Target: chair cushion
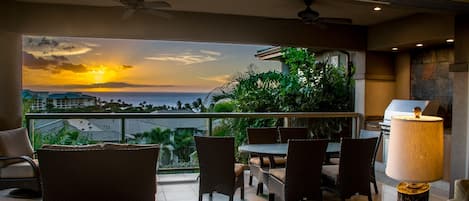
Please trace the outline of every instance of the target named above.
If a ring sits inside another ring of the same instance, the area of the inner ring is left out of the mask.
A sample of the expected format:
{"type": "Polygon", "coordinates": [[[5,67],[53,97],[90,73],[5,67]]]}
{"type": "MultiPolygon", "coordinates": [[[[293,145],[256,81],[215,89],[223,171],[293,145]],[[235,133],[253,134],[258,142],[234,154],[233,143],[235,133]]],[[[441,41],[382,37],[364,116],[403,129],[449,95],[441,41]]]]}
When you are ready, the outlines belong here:
{"type": "Polygon", "coordinates": [[[46,144],[42,146],[41,149],[58,150],[71,150],[69,151],[76,150],[100,150],[102,149],[102,145],[101,144],[83,145],[56,145],[46,144]]]}
{"type": "MultiPolygon", "coordinates": [[[[27,162],[19,162],[21,163],[17,163],[11,164],[1,169],[0,170],[0,178],[30,178],[35,177],[33,167],[27,162]]],[[[36,165],[38,165],[38,161],[36,159],[32,161],[34,161],[36,165]]]]}
{"type": "Polygon", "coordinates": [[[278,179],[284,183],[285,183],[286,171],[286,169],[284,168],[272,168],[274,169],[269,169],[269,174],[273,176],[278,179]]]}
{"type": "MultiPolygon", "coordinates": [[[[28,135],[26,128],[20,128],[16,129],[0,131],[0,156],[11,157],[22,156],[26,156],[33,157],[33,149],[30,143],[28,135]]],[[[9,160],[7,161],[0,161],[0,167],[6,166],[6,165],[18,162],[18,160],[9,160]]]]}
{"type": "Polygon", "coordinates": [[[322,167],[322,174],[332,181],[336,184],[337,184],[337,180],[339,172],[339,165],[325,165],[323,166],[322,167]]]}
{"type": "Polygon", "coordinates": [[[160,145],[152,144],[138,145],[132,144],[128,144],[108,143],[100,143],[102,144],[81,145],[43,145],[41,149],[58,150],[67,150],[71,151],[88,150],[116,150],[139,149],[146,148],[157,147],[160,145]]]}
{"type": "Polygon", "coordinates": [[[239,163],[235,163],[234,170],[236,176],[238,176],[242,174],[246,166],[243,164],[239,163]]]}
{"type": "Polygon", "coordinates": [[[336,165],[340,164],[340,158],[330,158],[329,162],[332,164],[336,165]]]}
{"type": "MultiPolygon", "coordinates": [[[[286,158],[279,156],[274,156],[274,160],[276,165],[285,165],[286,161],[286,158]]],[[[251,157],[249,161],[251,165],[252,164],[260,166],[260,157],[251,157]]],[[[263,166],[267,166],[271,164],[270,163],[269,157],[265,157],[264,155],[263,160],[263,166]]]]}

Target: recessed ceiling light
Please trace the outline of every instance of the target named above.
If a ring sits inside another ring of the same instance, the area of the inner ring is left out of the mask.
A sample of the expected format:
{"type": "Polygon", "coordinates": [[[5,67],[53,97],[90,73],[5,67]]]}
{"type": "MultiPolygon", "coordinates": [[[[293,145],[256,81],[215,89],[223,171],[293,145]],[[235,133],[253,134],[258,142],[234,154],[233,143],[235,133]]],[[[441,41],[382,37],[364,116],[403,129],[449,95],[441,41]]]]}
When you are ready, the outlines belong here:
{"type": "Polygon", "coordinates": [[[453,43],[454,41],[454,39],[447,39],[446,42],[449,43],[453,43]]]}
{"type": "Polygon", "coordinates": [[[416,44],[417,47],[423,47],[423,44],[421,43],[416,44]]]}
{"type": "Polygon", "coordinates": [[[383,9],[381,7],[377,6],[372,9],[375,11],[381,11],[383,9]]]}
{"type": "Polygon", "coordinates": [[[393,47],[392,50],[393,51],[397,51],[400,50],[396,47],[393,47]]]}

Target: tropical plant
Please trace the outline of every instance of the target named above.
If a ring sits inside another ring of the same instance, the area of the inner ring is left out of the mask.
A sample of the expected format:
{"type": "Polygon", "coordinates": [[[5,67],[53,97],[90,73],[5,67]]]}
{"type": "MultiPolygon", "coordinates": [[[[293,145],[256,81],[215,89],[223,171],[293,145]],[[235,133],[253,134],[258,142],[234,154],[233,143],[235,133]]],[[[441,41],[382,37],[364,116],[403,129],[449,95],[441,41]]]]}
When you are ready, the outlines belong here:
{"type": "Polygon", "coordinates": [[[167,129],[162,130],[161,128],[157,127],[148,132],[139,133],[134,135],[134,139],[130,139],[129,138],[128,143],[135,144],[162,144],[160,145],[170,144],[170,140],[171,130],[167,129]]]}
{"type": "Polygon", "coordinates": [[[189,157],[195,150],[195,144],[193,136],[193,131],[189,129],[190,130],[186,130],[185,129],[177,131],[176,131],[174,135],[174,142],[173,140],[172,144],[174,147],[174,154],[178,156],[180,162],[181,161],[190,161],[190,157],[189,157]]]}
{"type": "Polygon", "coordinates": [[[233,112],[235,110],[236,106],[234,101],[230,99],[221,99],[214,104],[213,108],[213,112],[233,112]]]}
{"type": "Polygon", "coordinates": [[[64,127],[61,129],[56,133],[49,133],[43,134],[38,132],[34,133],[33,147],[36,149],[40,148],[45,144],[69,145],[80,145],[95,144],[96,142],[91,139],[90,136],[82,134],[78,131],[71,131],[64,127]]]}
{"type": "MultiPolygon", "coordinates": [[[[266,72],[258,73],[251,70],[234,78],[232,82],[228,83],[223,94],[217,97],[230,97],[236,106],[234,111],[241,112],[322,112],[353,111],[352,97],[353,87],[353,83],[351,83],[351,73],[346,71],[344,67],[336,67],[329,65],[325,62],[317,62],[315,55],[304,48],[285,48],[282,50],[284,61],[289,67],[289,74],[283,74],[279,72],[266,72]]],[[[240,145],[246,142],[246,136],[245,127],[252,127],[280,126],[283,123],[281,119],[250,119],[243,118],[231,120],[232,130],[236,137],[236,145],[240,145]]],[[[315,119],[314,122],[307,123],[310,128],[315,135],[324,138],[337,138],[336,134],[342,131],[347,125],[346,120],[342,119],[315,119]]]]}
{"type": "Polygon", "coordinates": [[[30,99],[23,98],[22,101],[22,126],[25,127],[27,126],[26,117],[25,119],[25,114],[31,111],[31,106],[33,102],[33,101],[34,100],[30,99]]]}

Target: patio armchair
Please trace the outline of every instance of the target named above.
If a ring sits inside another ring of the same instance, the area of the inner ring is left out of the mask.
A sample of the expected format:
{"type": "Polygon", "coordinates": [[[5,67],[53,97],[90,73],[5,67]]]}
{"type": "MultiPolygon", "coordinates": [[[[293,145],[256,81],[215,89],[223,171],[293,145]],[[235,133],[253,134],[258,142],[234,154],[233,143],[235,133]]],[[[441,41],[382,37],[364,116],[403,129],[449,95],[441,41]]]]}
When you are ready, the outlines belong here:
{"type": "Polygon", "coordinates": [[[357,193],[367,196],[369,201],[372,201],[370,186],[370,174],[372,158],[377,141],[377,138],[357,139],[343,138],[341,142],[340,165],[324,165],[322,169],[323,189],[336,193],[339,195],[342,201],[357,193]]]}
{"type": "MultiPolygon", "coordinates": [[[[373,183],[374,189],[376,194],[378,194],[379,193],[376,180],[375,171],[375,166],[376,158],[382,138],[383,133],[379,131],[373,131],[361,129],[360,132],[359,138],[363,139],[372,138],[377,138],[377,142],[374,148],[371,165],[370,170],[370,182],[373,183]]],[[[330,160],[332,164],[339,164],[340,162],[340,158],[332,158],[330,160]]]]}
{"type": "Polygon", "coordinates": [[[292,139],[288,141],[288,159],[285,168],[271,169],[269,170],[270,176],[268,187],[269,191],[269,201],[295,201],[307,199],[310,200],[322,200],[321,181],[321,170],[325,155],[328,143],[328,140],[320,140],[292,139]]]}
{"type": "MultiPolygon", "coordinates": [[[[263,193],[263,185],[266,184],[267,186],[269,176],[268,169],[272,166],[284,166],[286,159],[281,156],[273,156],[274,164],[270,164],[271,162],[267,156],[254,155],[252,154],[250,155],[249,164],[250,174],[249,181],[249,185],[252,185],[252,180],[254,176],[258,181],[256,193],[258,195],[263,193]]],[[[248,144],[274,144],[278,142],[278,128],[247,128],[248,144]]]]}
{"type": "Polygon", "coordinates": [[[28,137],[27,128],[19,128],[10,130],[0,131],[0,190],[13,188],[17,188],[9,193],[11,197],[22,197],[24,198],[41,197],[41,187],[37,160],[33,160],[34,153],[28,137]]]}
{"type": "Polygon", "coordinates": [[[453,199],[448,200],[450,201],[465,201],[469,200],[469,179],[456,179],[454,183],[454,190],[453,199]]]}
{"type": "Polygon", "coordinates": [[[291,139],[307,139],[309,135],[308,134],[308,129],[303,127],[295,127],[297,128],[289,127],[282,127],[278,129],[280,136],[280,142],[283,143],[288,143],[288,140],[291,139]]]}
{"type": "Polygon", "coordinates": [[[203,194],[208,193],[211,201],[213,192],[217,192],[229,196],[229,200],[233,201],[234,194],[237,188],[240,188],[241,193],[240,194],[241,200],[244,200],[244,164],[235,164],[234,147],[234,137],[208,137],[194,136],[196,144],[196,146],[199,162],[200,172],[199,195],[199,201],[202,201],[203,194]]]}
{"type": "Polygon", "coordinates": [[[154,201],[156,193],[156,167],[159,150],[159,145],[136,145],[114,144],[98,144],[100,145],[80,146],[45,146],[37,151],[39,160],[41,165],[41,174],[43,189],[43,201],[63,201],[102,200],[125,201],[131,200],[148,201],[154,201]]]}

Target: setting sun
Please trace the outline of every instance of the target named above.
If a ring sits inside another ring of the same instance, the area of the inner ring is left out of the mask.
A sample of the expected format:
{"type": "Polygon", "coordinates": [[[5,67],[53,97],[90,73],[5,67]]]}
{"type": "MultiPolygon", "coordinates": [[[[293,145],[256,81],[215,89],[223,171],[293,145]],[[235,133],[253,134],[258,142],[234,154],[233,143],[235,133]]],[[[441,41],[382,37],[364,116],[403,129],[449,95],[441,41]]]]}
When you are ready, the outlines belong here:
{"type": "Polygon", "coordinates": [[[88,74],[89,74],[91,80],[92,78],[93,82],[94,83],[101,83],[105,82],[105,79],[104,78],[106,74],[105,75],[105,70],[101,68],[99,69],[90,71],[88,74]]]}
{"type": "Polygon", "coordinates": [[[115,80],[120,67],[115,67],[100,65],[101,66],[93,67],[89,67],[89,71],[84,75],[88,81],[89,84],[103,83],[116,81],[115,80]]]}

